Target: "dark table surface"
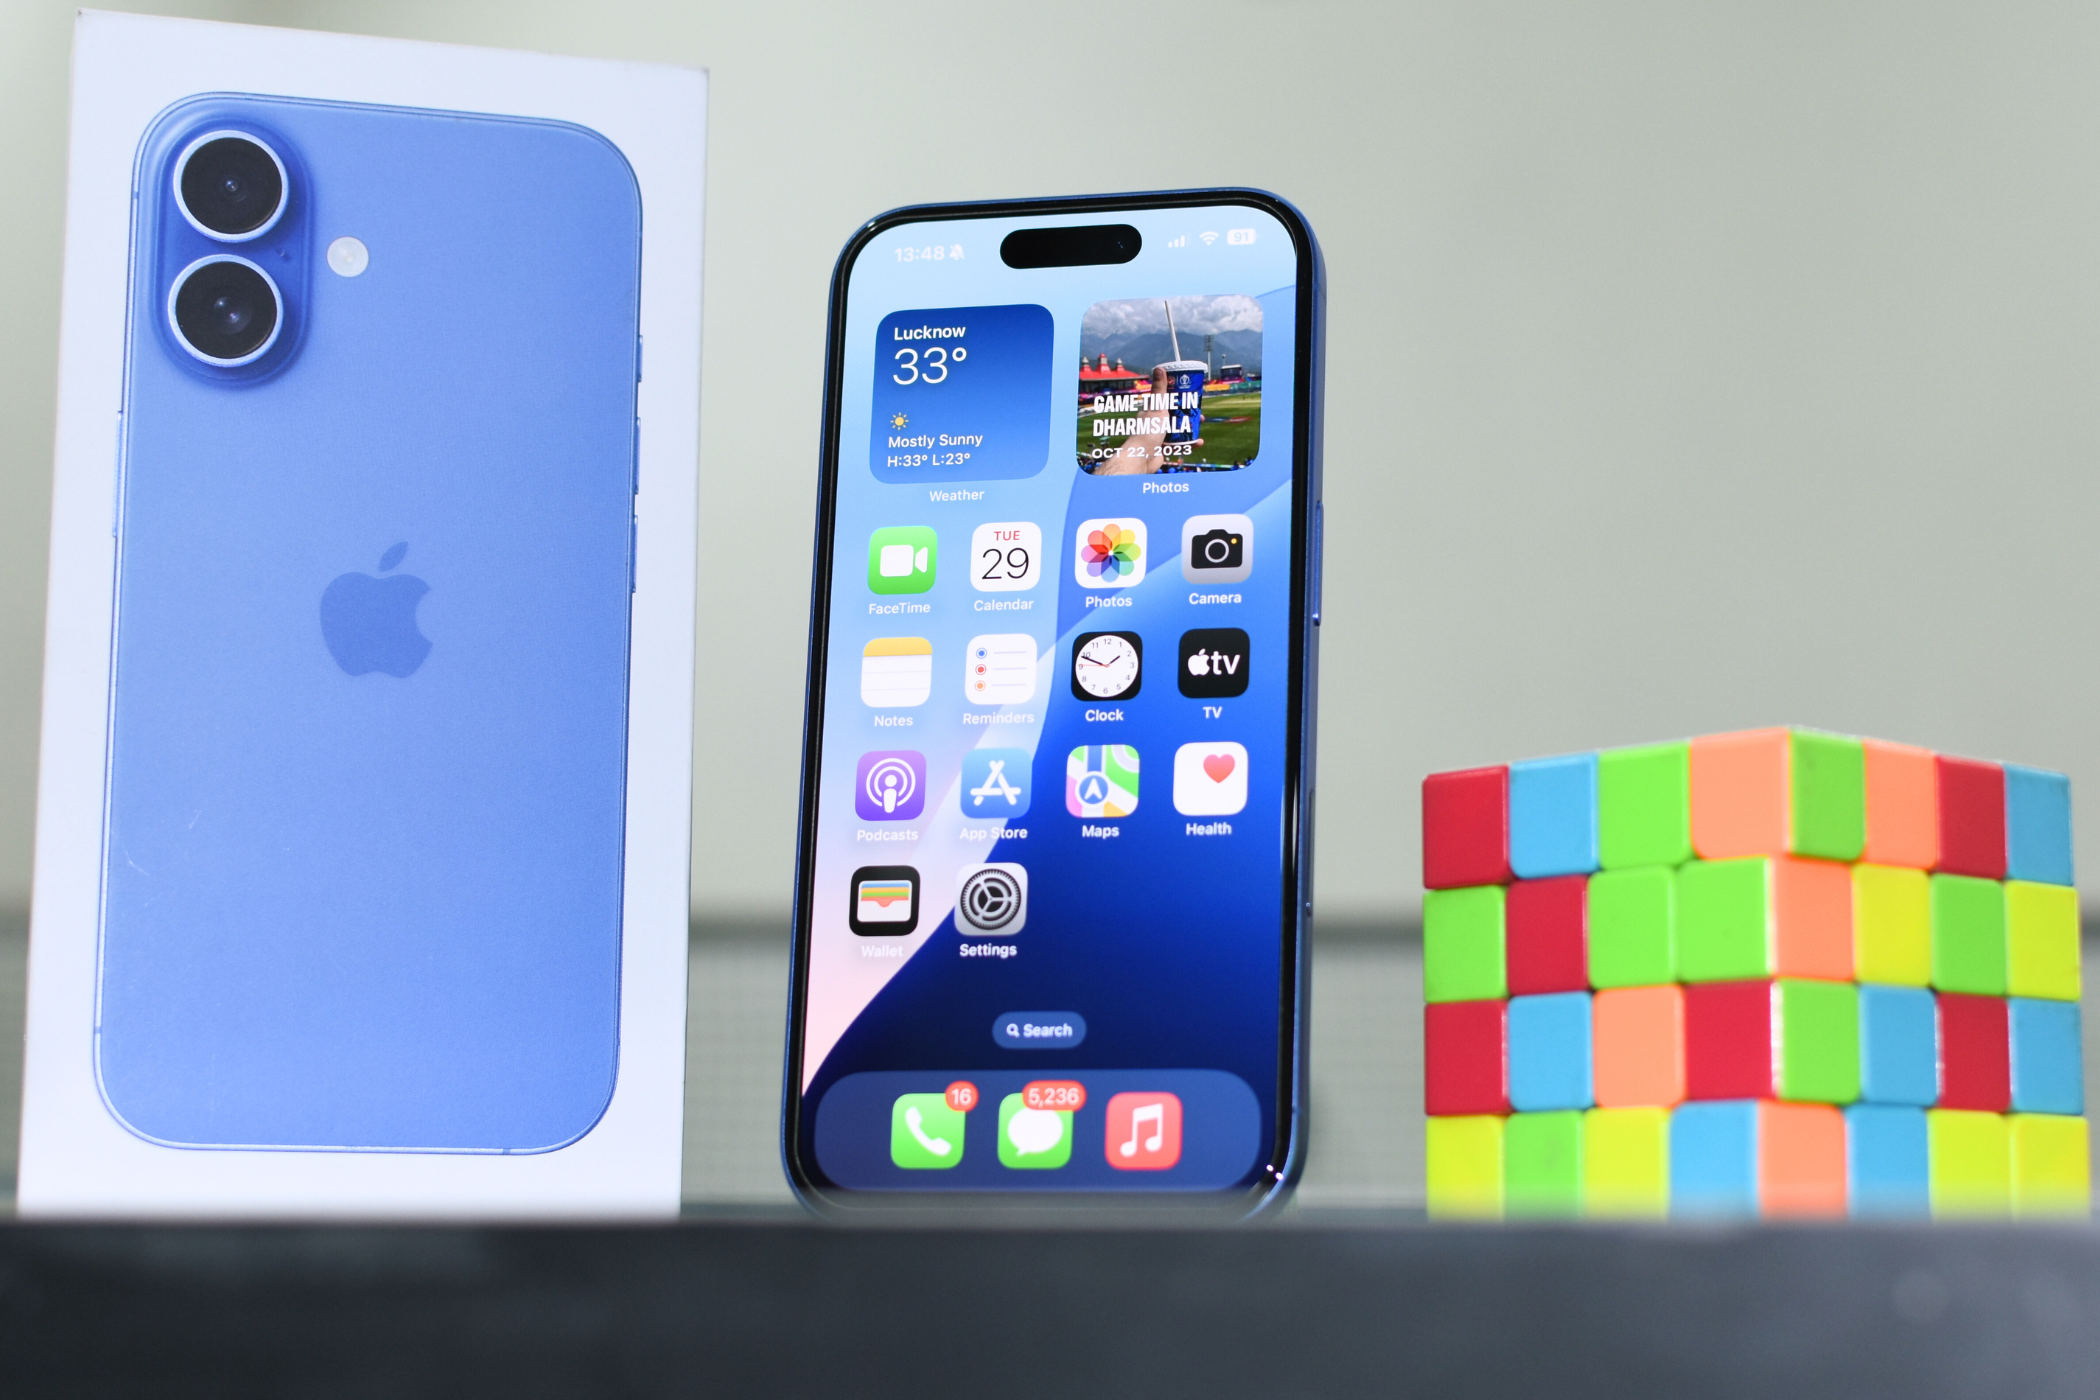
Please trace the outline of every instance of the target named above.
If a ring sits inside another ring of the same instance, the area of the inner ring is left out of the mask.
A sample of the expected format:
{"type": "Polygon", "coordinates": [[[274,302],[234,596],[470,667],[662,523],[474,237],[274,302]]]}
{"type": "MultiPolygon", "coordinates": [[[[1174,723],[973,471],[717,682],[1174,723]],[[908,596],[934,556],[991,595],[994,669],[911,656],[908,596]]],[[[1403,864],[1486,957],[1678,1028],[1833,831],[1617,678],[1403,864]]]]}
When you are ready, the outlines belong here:
{"type": "Polygon", "coordinates": [[[0,1396],[578,1396],[813,1393],[947,1400],[1049,1396],[1557,1395],[2030,1396],[2100,1394],[2100,1233],[2086,1228],[1451,1228],[1303,1216],[1290,1225],[1217,1230],[851,1230],[789,1220],[698,1220],[659,1228],[281,1228],[16,1226],[0,1230],[0,1396]]]}

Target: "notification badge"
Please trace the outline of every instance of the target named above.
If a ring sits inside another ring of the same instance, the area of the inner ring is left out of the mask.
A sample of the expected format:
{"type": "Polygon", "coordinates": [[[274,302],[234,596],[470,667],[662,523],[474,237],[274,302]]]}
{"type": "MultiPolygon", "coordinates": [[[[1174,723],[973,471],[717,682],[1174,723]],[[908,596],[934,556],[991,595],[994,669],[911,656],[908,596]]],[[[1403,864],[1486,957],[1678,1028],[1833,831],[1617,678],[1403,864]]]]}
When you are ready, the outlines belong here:
{"type": "Polygon", "coordinates": [[[1182,1129],[1182,1102],[1176,1094],[1161,1092],[1126,1092],[1111,1096],[1106,1107],[1105,1157],[1110,1166],[1119,1170],[1167,1170],[1178,1164],[1181,1153],[1182,1129]]]}

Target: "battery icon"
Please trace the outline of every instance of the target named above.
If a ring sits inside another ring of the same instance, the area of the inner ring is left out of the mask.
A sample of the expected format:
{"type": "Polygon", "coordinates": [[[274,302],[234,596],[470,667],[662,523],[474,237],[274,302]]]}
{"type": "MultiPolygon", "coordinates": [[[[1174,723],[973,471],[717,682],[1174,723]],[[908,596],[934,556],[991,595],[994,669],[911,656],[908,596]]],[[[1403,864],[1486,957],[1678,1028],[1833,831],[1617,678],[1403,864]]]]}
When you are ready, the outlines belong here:
{"type": "Polygon", "coordinates": [[[1256,230],[1249,228],[1228,230],[1227,239],[1228,244],[1239,245],[1253,244],[1256,239],[1256,230]]]}

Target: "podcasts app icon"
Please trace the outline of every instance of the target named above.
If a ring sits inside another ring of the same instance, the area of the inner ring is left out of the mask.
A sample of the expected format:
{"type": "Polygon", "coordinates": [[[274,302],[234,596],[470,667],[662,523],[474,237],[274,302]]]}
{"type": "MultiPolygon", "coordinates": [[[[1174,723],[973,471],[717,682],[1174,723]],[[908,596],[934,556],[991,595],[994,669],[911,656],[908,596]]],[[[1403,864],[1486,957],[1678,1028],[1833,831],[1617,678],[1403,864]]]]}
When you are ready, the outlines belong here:
{"type": "Polygon", "coordinates": [[[877,751],[864,754],[857,765],[855,784],[855,809],[857,816],[866,821],[902,821],[916,819],[922,812],[925,798],[926,768],[924,756],[916,751],[877,751]]]}

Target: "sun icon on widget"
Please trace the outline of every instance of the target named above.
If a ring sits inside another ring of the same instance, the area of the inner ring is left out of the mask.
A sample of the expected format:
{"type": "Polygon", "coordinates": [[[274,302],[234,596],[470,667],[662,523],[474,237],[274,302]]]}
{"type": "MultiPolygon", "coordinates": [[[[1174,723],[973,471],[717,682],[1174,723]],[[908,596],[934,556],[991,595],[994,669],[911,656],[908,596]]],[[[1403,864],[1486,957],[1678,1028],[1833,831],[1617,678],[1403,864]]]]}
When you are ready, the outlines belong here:
{"type": "Polygon", "coordinates": [[[898,429],[904,428],[908,423],[908,416],[901,412],[893,414],[891,421],[891,427],[898,429]]]}

